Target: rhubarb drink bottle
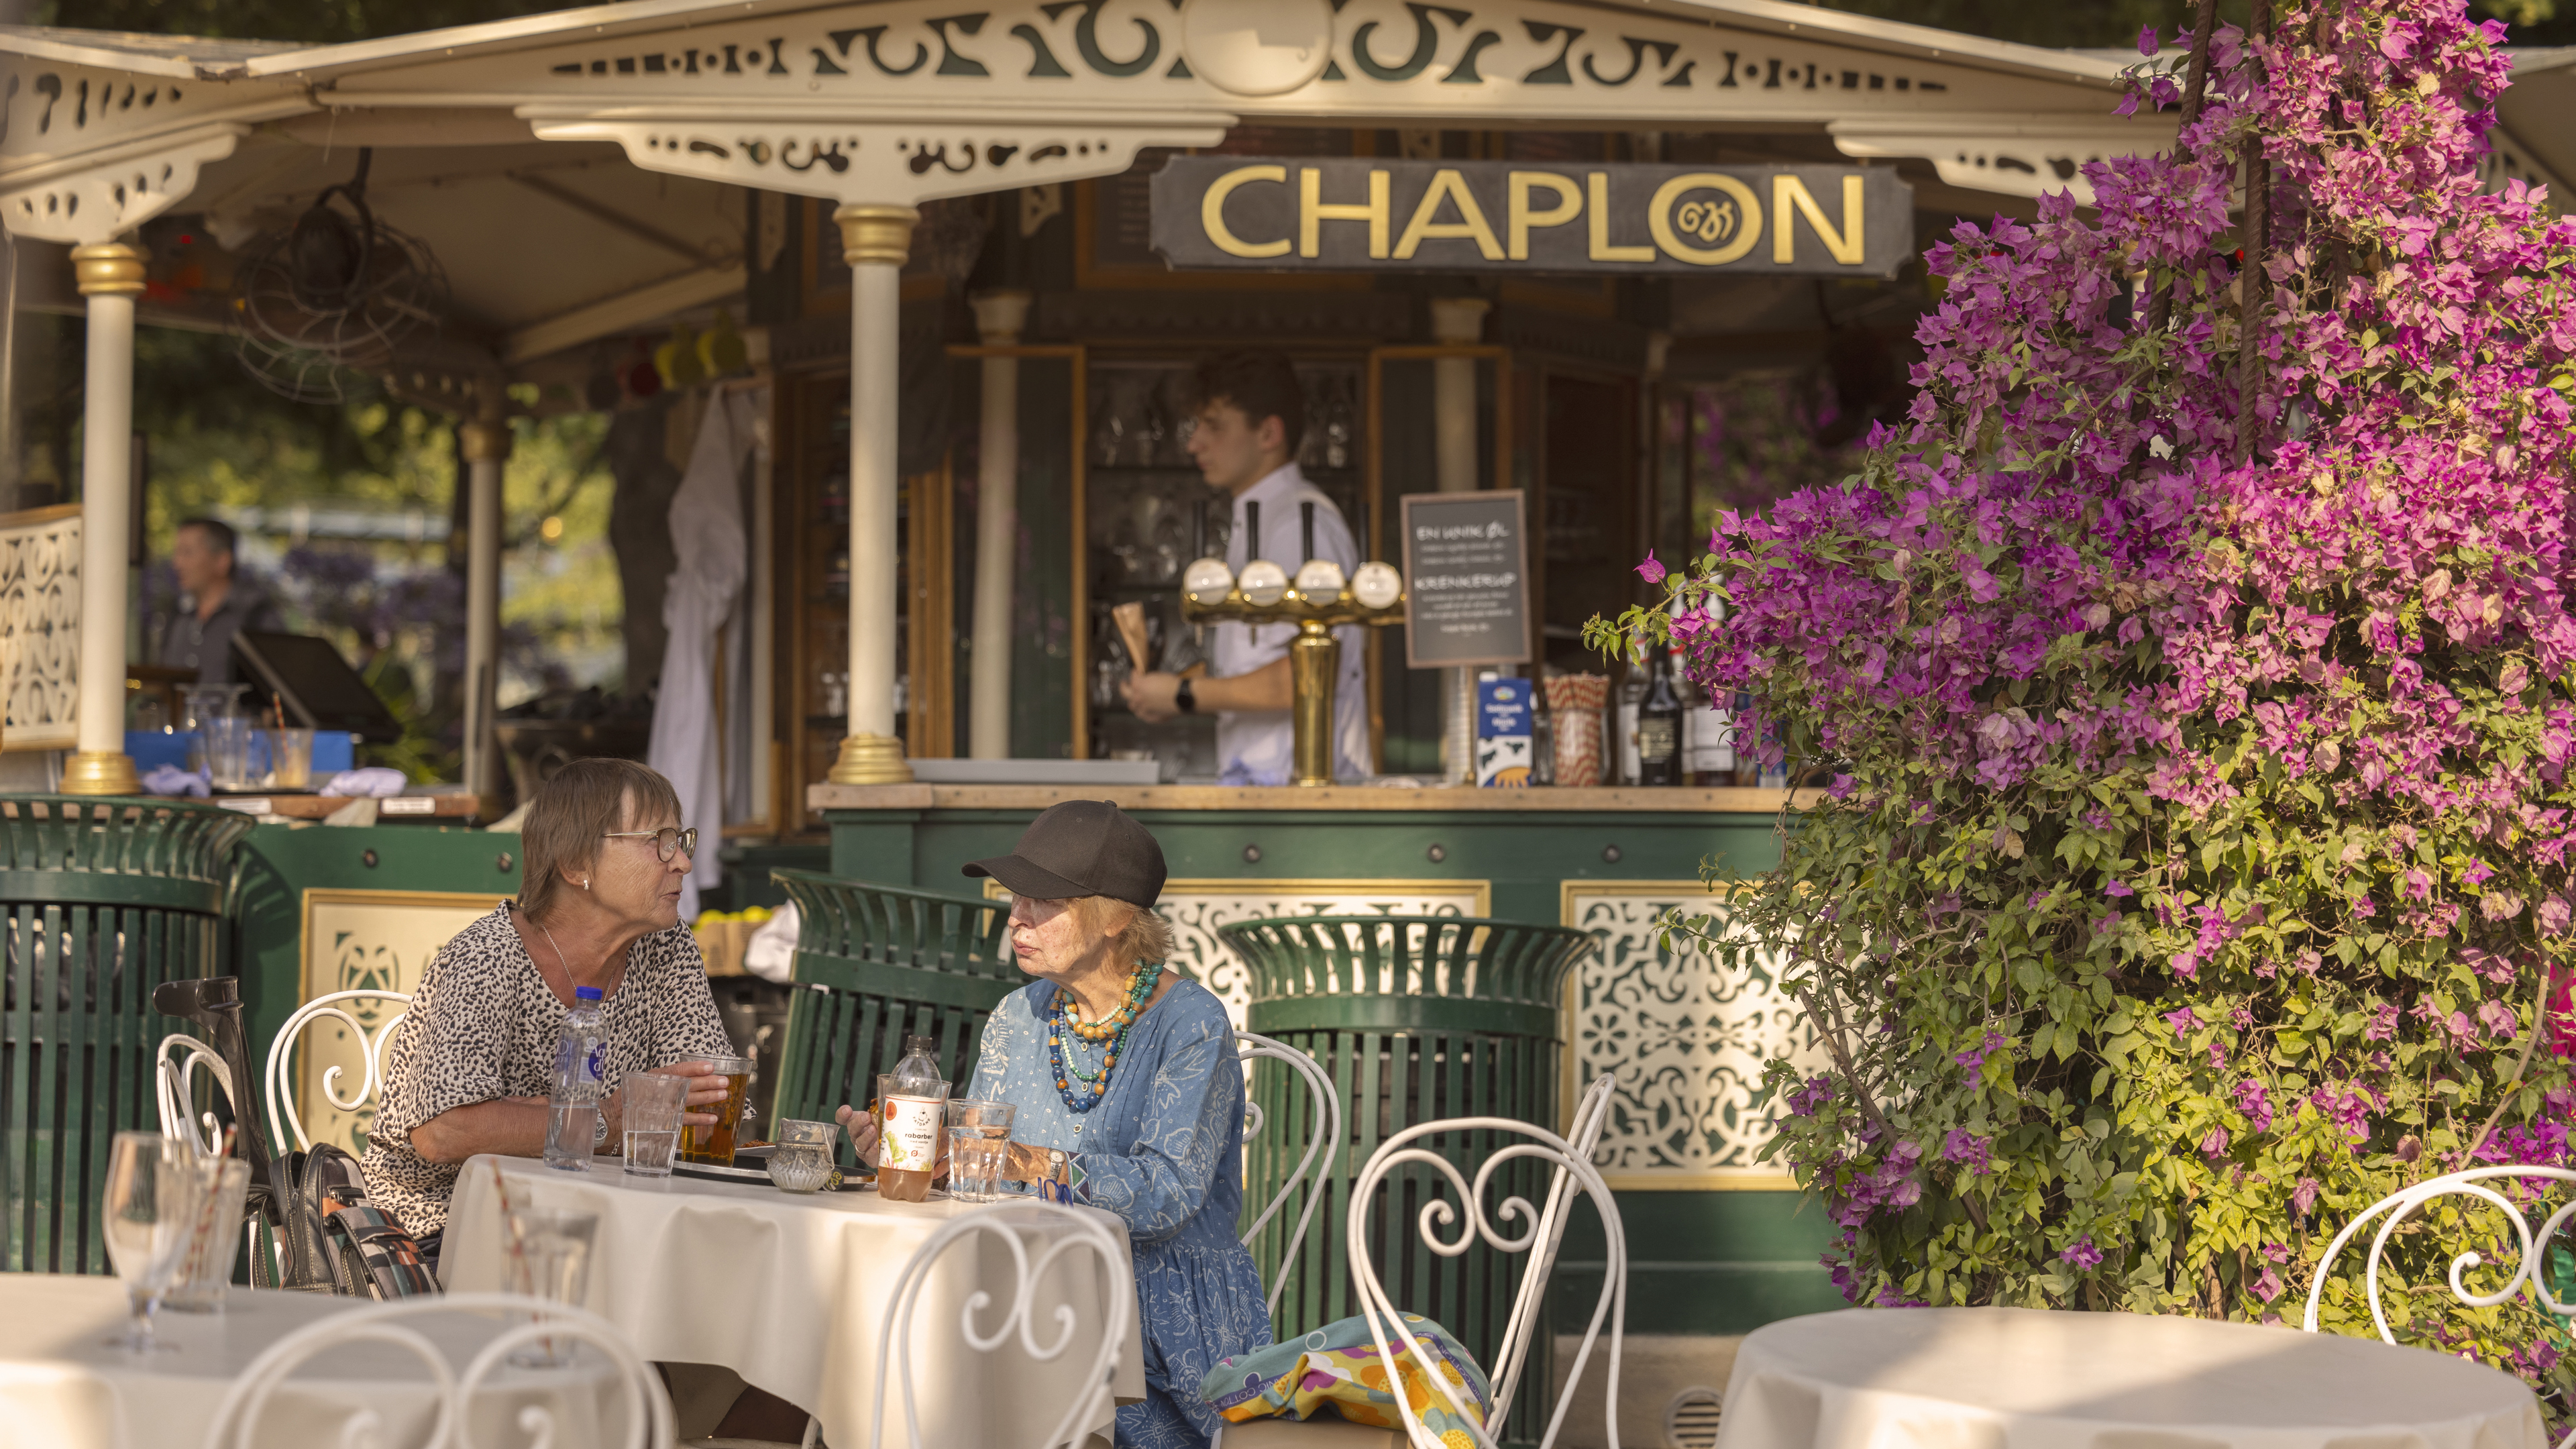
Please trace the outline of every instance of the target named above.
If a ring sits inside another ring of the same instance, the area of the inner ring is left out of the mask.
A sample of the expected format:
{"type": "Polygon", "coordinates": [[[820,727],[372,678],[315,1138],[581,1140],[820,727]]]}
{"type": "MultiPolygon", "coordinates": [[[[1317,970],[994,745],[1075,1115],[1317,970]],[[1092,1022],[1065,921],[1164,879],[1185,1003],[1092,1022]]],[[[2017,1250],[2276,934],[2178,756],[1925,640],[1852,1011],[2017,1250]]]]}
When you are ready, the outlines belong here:
{"type": "Polygon", "coordinates": [[[928,1037],[906,1036],[904,1056],[897,1062],[884,1102],[885,1121],[882,1125],[882,1159],[877,1181],[879,1194],[885,1201],[924,1202],[930,1192],[945,1131],[945,1103],[951,1089],[933,1055],[934,1042],[928,1037]]]}

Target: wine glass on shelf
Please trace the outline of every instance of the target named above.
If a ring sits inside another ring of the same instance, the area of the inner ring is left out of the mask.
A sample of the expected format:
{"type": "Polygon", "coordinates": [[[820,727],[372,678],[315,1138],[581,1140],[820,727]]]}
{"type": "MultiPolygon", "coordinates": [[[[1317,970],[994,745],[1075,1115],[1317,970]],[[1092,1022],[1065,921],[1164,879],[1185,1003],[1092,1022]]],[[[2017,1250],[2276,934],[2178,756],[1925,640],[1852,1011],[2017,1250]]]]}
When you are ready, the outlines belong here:
{"type": "Polygon", "coordinates": [[[176,1348],[157,1339],[152,1316],[172,1283],[193,1225],[198,1170],[188,1146],[151,1131],[124,1131],[114,1135],[106,1179],[103,1234],[111,1260],[128,1293],[133,1322],[127,1332],[106,1342],[137,1354],[176,1348]]]}

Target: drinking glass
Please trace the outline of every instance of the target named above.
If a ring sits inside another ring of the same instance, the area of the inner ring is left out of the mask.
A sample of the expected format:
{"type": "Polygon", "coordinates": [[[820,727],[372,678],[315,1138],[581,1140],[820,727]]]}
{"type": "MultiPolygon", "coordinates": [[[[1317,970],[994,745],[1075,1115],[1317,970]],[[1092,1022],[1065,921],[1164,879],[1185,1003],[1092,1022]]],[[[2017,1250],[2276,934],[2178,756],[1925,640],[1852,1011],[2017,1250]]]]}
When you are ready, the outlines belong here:
{"type": "Polygon", "coordinates": [[[728,1080],[728,1094],[715,1108],[716,1121],[712,1124],[682,1124],[679,1155],[684,1160],[730,1166],[733,1160],[738,1126],[743,1118],[757,1115],[747,1105],[747,1090],[755,1064],[751,1058],[721,1053],[693,1053],[682,1056],[681,1062],[707,1062],[728,1080]]]}
{"type": "MultiPolygon", "coordinates": [[[[551,1303],[582,1306],[599,1218],[593,1213],[529,1206],[512,1206],[507,1211],[508,1253],[503,1265],[505,1290],[551,1303]]],[[[563,1367],[573,1362],[573,1343],[547,1338],[530,1341],[507,1355],[511,1365],[532,1368],[563,1367]]]]}
{"type": "Polygon", "coordinates": [[[300,790],[309,787],[314,730],[304,728],[286,728],[260,731],[259,736],[264,755],[263,788],[283,790],[300,790]]]}
{"type": "Polygon", "coordinates": [[[949,1190],[952,1197],[969,1202],[993,1202],[1000,1198],[1015,1107],[1005,1102],[965,1100],[947,1103],[949,1142],[949,1190]]]}
{"type": "Polygon", "coordinates": [[[196,1158],[199,1199],[197,1212],[193,1215],[172,1284],[163,1297],[163,1308],[186,1312],[220,1312],[224,1306],[236,1256],[243,1241],[244,1208],[249,1178],[249,1164],[239,1158],[196,1158]]]}
{"type": "Polygon", "coordinates": [[[156,1341],[152,1316],[172,1281],[201,1194],[194,1190],[197,1175],[193,1148],[154,1132],[126,1131],[114,1135],[106,1179],[103,1233],[110,1257],[127,1290],[133,1321],[128,1332],[106,1342],[137,1354],[176,1347],[156,1341]]]}
{"type": "Polygon", "coordinates": [[[682,1115],[691,1078],[649,1073],[631,1073],[622,1079],[625,1173],[638,1176],[669,1177],[674,1154],[683,1130],[682,1115]]]}
{"type": "Polygon", "coordinates": [[[776,1141],[767,1161],[767,1171],[773,1183],[785,1191],[801,1194],[819,1191],[831,1177],[839,1129],[835,1123],[783,1118],[778,1125],[776,1141]]]}
{"type": "Polygon", "coordinates": [[[254,788],[250,770],[255,721],[247,716],[219,716],[203,721],[201,727],[211,785],[216,789],[243,790],[254,788]]]}

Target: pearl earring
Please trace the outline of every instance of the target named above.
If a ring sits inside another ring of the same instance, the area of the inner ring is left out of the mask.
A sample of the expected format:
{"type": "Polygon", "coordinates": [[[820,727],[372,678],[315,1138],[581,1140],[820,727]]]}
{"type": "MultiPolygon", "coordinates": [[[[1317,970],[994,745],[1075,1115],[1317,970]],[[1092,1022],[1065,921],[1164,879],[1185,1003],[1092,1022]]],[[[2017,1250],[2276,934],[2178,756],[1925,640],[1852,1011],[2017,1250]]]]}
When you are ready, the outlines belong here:
{"type": "Polygon", "coordinates": [[[587,877],[582,883],[582,888],[587,892],[590,888],[590,880],[587,877]]]}

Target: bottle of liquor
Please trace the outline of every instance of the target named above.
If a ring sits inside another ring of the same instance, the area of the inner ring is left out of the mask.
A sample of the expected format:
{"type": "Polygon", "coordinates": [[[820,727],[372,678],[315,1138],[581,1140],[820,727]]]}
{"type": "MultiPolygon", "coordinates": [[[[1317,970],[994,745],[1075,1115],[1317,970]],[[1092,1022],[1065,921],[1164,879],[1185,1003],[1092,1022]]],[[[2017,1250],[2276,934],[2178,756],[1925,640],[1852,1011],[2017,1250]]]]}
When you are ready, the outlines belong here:
{"type": "Polygon", "coordinates": [[[1545,673],[1543,667],[1532,679],[1532,747],[1530,784],[1534,786],[1554,786],[1554,733],[1557,722],[1547,696],[1545,673]]]}
{"type": "Polygon", "coordinates": [[[1641,653],[1633,647],[1629,651],[1614,710],[1616,761],[1616,784],[1633,787],[1640,782],[1640,766],[1638,747],[1639,712],[1647,690],[1647,674],[1641,653]]]}
{"type": "Polygon", "coordinates": [[[1686,713],[1683,734],[1683,766],[1691,784],[1702,786],[1724,786],[1733,784],[1735,761],[1730,711],[1718,702],[1729,694],[1703,690],[1687,678],[1685,654],[1677,648],[1674,654],[1674,672],[1684,698],[1686,713]]]}
{"type": "Polygon", "coordinates": [[[1684,709],[1673,682],[1668,653],[1657,649],[1652,655],[1651,672],[1638,715],[1639,783],[1644,786],[1669,786],[1679,783],[1681,732],[1684,709]]]}

